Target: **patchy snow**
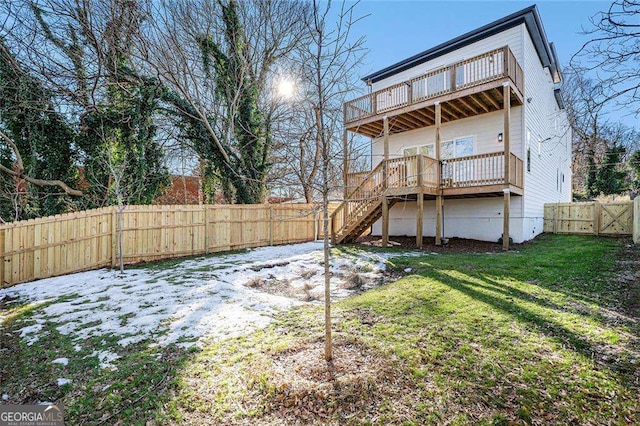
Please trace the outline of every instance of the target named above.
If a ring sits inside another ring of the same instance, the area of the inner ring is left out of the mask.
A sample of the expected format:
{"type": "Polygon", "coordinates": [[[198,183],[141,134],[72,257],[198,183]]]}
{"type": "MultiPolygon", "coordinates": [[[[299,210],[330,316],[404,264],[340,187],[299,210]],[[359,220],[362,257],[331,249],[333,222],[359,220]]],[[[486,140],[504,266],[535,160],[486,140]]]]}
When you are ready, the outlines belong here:
{"type": "Polygon", "coordinates": [[[120,357],[117,354],[109,351],[103,350],[105,351],[95,351],[89,356],[93,357],[97,357],[100,363],[100,367],[104,369],[108,368],[112,368],[117,369],[110,362],[114,361],[120,357]]]}
{"type": "MultiPolygon", "coordinates": [[[[21,335],[28,344],[36,342],[45,323],[52,322],[60,333],[73,336],[76,341],[76,352],[84,339],[109,335],[117,336],[122,347],[149,339],[161,345],[175,343],[187,347],[208,339],[221,339],[246,333],[258,327],[267,326],[277,312],[307,303],[319,303],[323,299],[324,285],[322,247],[321,241],[301,244],[261,248],[240,253],[186,260],[168,268],[154,267],[139,269],[128,269],[122,276],[117,272],[103,269],[36,281],[0,290],[0,298],[7,294],[35,304],[48,302],[46,306],[35,309],[29,325],[21,329],[21,335]]],[[[386,260],[391,256],[412,255],[408,253],[378,254],[360,250],[333,255],[331,263],[332,283],[332,298],[343,298],[381,283],[386,260]]],[[[119,355],[109,352],[93,352],[99,358],[102,368],[108,368],[119,355]]]]}
{"type": "Polygon", "coordinates": [[[64,366],[67,366],[69,361],[67,358],[58,358],[52,361],[51,362],[55,364],[60,364],[64,366]]]}
{"type": "Polygon", "coordinates": [[[43,328],[43,321],[23,328],[20,331],[20,337],[24,338],[27,345],[31,345],[39,340],[38,332],[43,328]]]}
{"type": "Polygon", "coordinates": [[[58,378],[57,381],[57,385],[60,387],[65,385],[71,383],[71,381],[70,379],[62,378],[58,378]]]}

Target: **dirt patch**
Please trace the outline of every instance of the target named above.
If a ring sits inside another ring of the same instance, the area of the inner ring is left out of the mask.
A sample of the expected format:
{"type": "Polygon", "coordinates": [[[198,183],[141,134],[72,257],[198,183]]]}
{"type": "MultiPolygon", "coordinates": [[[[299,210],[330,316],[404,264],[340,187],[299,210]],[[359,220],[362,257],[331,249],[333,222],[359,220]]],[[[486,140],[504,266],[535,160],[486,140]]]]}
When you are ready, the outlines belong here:
{"type": "Polygon", "coordinates": [[[341,284],[341,288],[353,290],[361,289],[365,282],[365,281],[358,272],[354,272],[349,275],[345,277],[344,283],[341,284]]]}
{"type": "MultiPolygon", "coordinates": [[[[447,245],[436,246],[434,237],[424,237],[422,251],[429,252],[445,253],[450,252],[476,253],[497,252],[503,252],[502,245],[495,242],[490,242],[458,238],[449,238],[447,245]]],[[[408,236],[395,236],[389,238],[389,246],[410,249],[417,249],[416,238],[408,236]]],[[[358,239],[355,244],[365,246],[372,246],[381,247],[381,237],[374,236],[366,236],[358,239]]],[[[529,242],[518,244],[511,244],[510,250],[517,250],[531,243],[529,242]]]]}
{"type": "Polygon", "coordinates": [[[265,269],[271,269],[277,267],[283,267],[288,265],[291,263],[288,261],[273,261],[275,262],[266,263],[262,263],[254,265],[249,266],[249,270],[250,269],[255,272],[259,272],[265,269]]]}
{"type": "Polygon", "coordinates": [[[337,340],[333,348],[334,360],[327,362],[324,358],[324,345],[323,341],[313,342],[286,352],[272,355],[272,375],[273,391],[268,394],[263,402],[266,406],[266,415],[259,420],[260,424],[304,424],[325,421],[340,424],[347,422],[359,423],[371,417],[373,411],[383,403],[384,399],[399,390],[398,386],[401,381],[392,367],[381,361],[382,358],[355,340],[337,340]]]}
{"type": "Polygon", "coordinates": [[[3,310],[8,308],[10,304],[14,302],[18,299],[17,297],[13,297],[9,295],[5,295],[1,297],[0,298],[0,310],[3,310]]]}

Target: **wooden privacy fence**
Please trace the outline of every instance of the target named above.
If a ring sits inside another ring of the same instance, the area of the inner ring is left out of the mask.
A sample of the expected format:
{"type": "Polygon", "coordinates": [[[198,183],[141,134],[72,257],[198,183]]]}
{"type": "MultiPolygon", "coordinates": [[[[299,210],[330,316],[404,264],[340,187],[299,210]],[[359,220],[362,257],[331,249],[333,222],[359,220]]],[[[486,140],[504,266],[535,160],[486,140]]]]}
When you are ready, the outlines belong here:
{"type": "MultiPolygon", "coordinates": [[[[310,204],[294,205],[229,205],[129,206],[122,212],[123,256],[126,264],[176,257],[315,240],[321,225],[317,207],[310,204]]],[[[72,213],[0,225],[0,286],[4,287],[33,280],[116,265],[118,261],[118,214],[115,206],[99,209],[72,213]]]]}
{"type": "Polygon", "coordinates": [[[640,217],[638,206],[640,202],[638,198],[635,202],[636,213],[634,213],[634,202],[629,201],[600,203],[599,202],[559,203],[544,205],[544,232],[555,233],[604,235],[632,235],[638,232],[640,217]]]}

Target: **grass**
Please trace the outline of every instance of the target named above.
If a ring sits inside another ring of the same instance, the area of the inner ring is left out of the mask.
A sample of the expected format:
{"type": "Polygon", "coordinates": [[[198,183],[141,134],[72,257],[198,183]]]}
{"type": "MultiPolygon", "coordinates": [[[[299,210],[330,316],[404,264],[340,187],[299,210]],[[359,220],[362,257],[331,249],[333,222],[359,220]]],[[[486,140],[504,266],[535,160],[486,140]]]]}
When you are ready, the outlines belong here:
{"type": "MultiPolygon", "coordinates": [[[[53,324],[47,324],[40,341],[28,347],[14,331],[28,324],[36,306],[10,305],[4,316],[0,362],[1,392],[20,396],[23,401],[48,400],[63,403],[68,424],[97,424],[240,423],[273,424],[292,423],[374,424],[637,424],[640,420],[638,393],[640,386],[640,329],[637,299],[640,283],[620,280],[621,268],[638,266],[616,262],[624,249],[624,240],[576,236],[544,236],[515,252],[491,254],[427,254],[417,257],[394,258],[391,274],[400,278],[387,285],[333,305],[334,362],[323,361],[323,309],[308,306],[280,316],[274,325],[246,336],[207,345],[202,350],[188,352],[175,347],[157,348],[148,341],[125,350],[107,337],[81,342],[81,351],[75,352],[76,341],[57,332],[53,324]],[[93,351],[115,350],[122,357],[113,363],[117,370],[99,369],[93,351]],[[61,354],[72,354],[68,367],[49,363],[61,354]],[[71,378],[73,383],[59,387],[54,384],[57,377],[71,378]]],[[[640,261],[640,251],[635,249],[635,259],[640,261]]]]}

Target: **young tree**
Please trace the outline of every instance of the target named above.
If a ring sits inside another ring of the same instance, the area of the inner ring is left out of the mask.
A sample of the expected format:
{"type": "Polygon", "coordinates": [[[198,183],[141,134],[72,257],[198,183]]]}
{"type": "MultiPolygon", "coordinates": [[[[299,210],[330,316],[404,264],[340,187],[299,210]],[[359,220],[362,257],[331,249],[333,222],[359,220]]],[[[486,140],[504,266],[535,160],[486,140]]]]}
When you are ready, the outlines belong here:
{"type": "Polygon", "coordinates": [[[362,58],[364,38],[355,38],[352,32],[353,26],[358,20],[354,16],[354,8],[357,3],[348,7],[344,1],[337,10],[332,8],[332,2],[321,3],[314,0],[311,17],[306,24],[311,37],[311,42],[301,56],[304,70],[303,79],[306,90],[305,97],[310,103],[316,118],[315,137],[321,153],[320,174],[320,191],[322,195],[323,228],[324,238],[325,316],[325,360],[331,360],[333,356],[331,324],[329,220],[329,198],[333,180],[331,175],[332,147],[341,142],[342,132],[335,132],[334,121],[336,117],[330,110],[337,105],[342,105],[345,96],[352,89],[348,86],[352,68],[362,58]],[[331,23],[332,17],[337,15],[335,23],[331,23]]]}

